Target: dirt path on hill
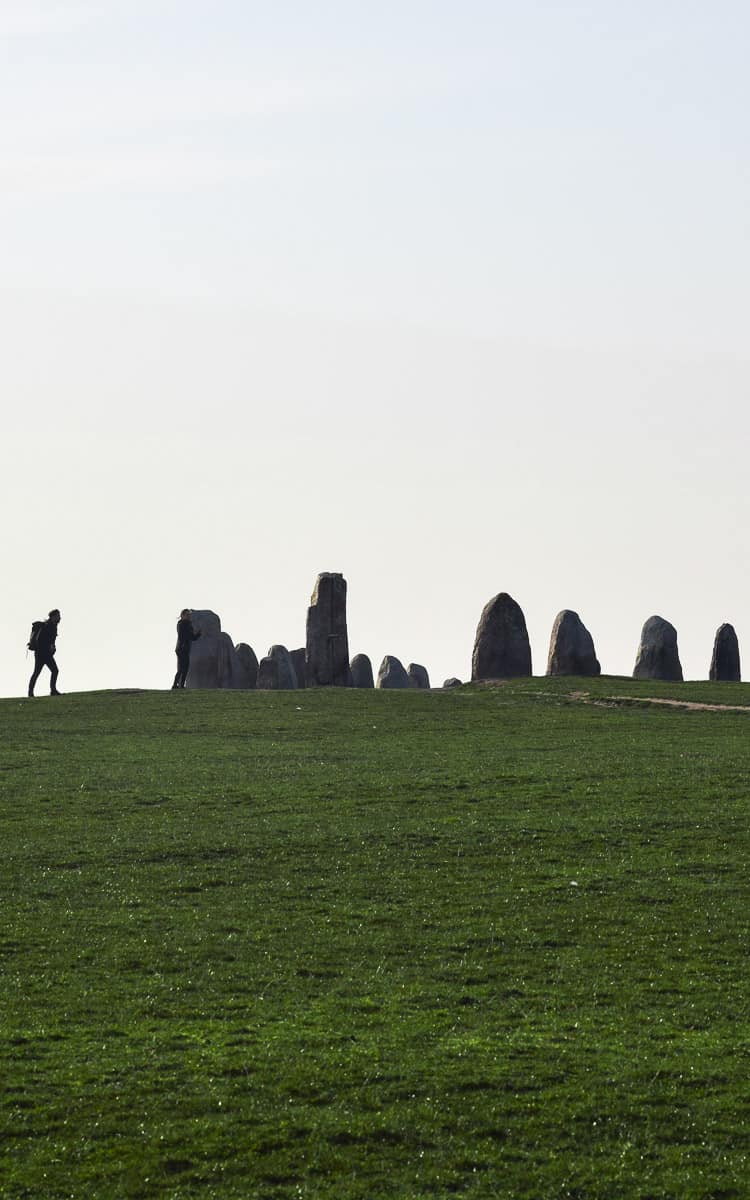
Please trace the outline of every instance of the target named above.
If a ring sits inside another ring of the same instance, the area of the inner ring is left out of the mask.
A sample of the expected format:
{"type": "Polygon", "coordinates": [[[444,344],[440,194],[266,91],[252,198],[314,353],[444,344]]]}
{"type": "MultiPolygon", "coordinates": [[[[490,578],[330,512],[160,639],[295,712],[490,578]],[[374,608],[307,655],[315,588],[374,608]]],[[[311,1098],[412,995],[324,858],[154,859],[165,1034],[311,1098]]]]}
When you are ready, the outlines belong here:
{"type": "Polygon", "coordinates": [[[568,694],[570,699],[601,706],[613,706],[617,704],[632,704],[645,703],[679,708],[687,710],[712,711],[729,711],[750,713],[750,706],[719,704],[665,698],[615,695],[596,698],[592,698],[590,693],[579,691],[575,691],[568,694]]]}

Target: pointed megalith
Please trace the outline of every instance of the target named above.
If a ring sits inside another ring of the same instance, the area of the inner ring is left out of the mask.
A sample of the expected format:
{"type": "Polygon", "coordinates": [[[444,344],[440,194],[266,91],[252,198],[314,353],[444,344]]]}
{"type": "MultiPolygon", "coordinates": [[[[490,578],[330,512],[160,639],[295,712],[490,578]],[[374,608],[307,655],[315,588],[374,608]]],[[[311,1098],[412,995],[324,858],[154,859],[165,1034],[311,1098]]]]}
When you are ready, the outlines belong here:
{"type": "Polygon", "coordinates": [[[713,681],[734,681],[739,682],[741,678],[739,648],[736,632],[731,624],[724,623],[719,628],[715,637],[709,677],[713,681]]]}
{"type": "Polygon", "coordinates": [[[600,665],[596,657],[593,640],[577,613],[571,610],[563,610],[557,616],[552,629],[546,675],[598,676],[601,672],[600,665]]]}
{"type": "Polygon", "coordinates": [[[386,655],[381,663],[375,687],[392,689],[409,688],[410,684],[408,675],[400,660],[396,656],[386,655]]]}
{"type": "Polygon", "coordinates": [[[419,689],[430,689],[430,684],[429,677],[427,669],[422,664],[409,663],[407,671],[411,687],[419,689]]]}
{"type": "Polygon", "coordinates": [[[519,605],[506,593],[500,593],[487,603],[481,615],[476,634],[472,659],[472,680],[531,676],[531,650],[524,615],[519,605]]]}
{"type": "Polygon", "coordinates": [[[194,629],[202,634],[192,645],[189,670],[186,682],[187,689],[245,689],[251,686],[248,675],[229,634],[221,631],[221,620],[213,610],[195,610],[191,613],[194,629]]]}
{"type": "Polygon", "coordinates": [[[323,573],[318,576],[308,609],[306,631],[306,686],[346,686],[350,684],[348,639],[346,616],[347,583],[341,573],[323,573]]]}
{"type": "Polygon", "coordinates": [[[356,654],[352,660],[350,667],[351,673],[352,687],[357,688],[374,688],[374,682],[372,666],[370,658],[365,654],[356,654]]]}
{"type": "Polygon", "coordinates": [[[676,629],[666,620],[658,616],[652,616],[644,623],[633,674],[635,679],[649,679],[671,681],[683,681],[683,674],[679,658],[676,629]]]}

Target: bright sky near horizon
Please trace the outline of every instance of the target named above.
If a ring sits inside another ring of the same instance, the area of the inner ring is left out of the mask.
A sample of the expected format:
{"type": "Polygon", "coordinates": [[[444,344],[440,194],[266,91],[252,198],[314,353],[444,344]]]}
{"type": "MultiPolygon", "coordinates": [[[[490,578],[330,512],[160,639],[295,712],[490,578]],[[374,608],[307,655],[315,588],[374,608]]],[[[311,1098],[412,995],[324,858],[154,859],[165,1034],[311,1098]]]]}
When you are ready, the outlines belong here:
{"type": "Polygon", "coordinates": [[[643,621],[657,613],[676,625],[685,677],[706,678],[716,627],[730,620],[750,663],[750,581],[746,564],[750,274],[749,8],[744,2],[424,0],[276,0],[0,0],[0,196],[3,435],[0,466],[5,576],[0,622],[0,695],[24,695],[32,663],[23,657],[31,620],[60,607],[60,689],[168,686],[174,671],[174,623],[182,606],[215,609],[228,633],[264,654],[273,642],[302,646],[310,594],[319,571],[342,571],[348,581],[350,650],[426,664],[434,683],[468,675],[476,621],[490,596],[508,590],[526,612],[536,674],[544,673],[550,630],[559,609],[575,608],[591,632],[605,673],[630,674],[643,621]]]}

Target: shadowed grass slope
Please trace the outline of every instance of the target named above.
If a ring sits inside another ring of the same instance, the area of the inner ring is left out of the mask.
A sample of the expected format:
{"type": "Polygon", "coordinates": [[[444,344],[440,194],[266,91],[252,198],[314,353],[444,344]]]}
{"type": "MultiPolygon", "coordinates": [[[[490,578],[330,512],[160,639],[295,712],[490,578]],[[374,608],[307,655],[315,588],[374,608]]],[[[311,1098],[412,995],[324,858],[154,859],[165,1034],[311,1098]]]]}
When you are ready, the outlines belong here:
{"type": "Polygon", "coordinates": [[[647,697],[750,706],[749,686],[538,679],[445,692],[105,693],[0,703],[0,815],[2,830],[0,1194],[4,1197],[504,1197],[739,1197],[747,1195],[750,1040],[748,1033],[750,712],[657,708],[647,697]]]}

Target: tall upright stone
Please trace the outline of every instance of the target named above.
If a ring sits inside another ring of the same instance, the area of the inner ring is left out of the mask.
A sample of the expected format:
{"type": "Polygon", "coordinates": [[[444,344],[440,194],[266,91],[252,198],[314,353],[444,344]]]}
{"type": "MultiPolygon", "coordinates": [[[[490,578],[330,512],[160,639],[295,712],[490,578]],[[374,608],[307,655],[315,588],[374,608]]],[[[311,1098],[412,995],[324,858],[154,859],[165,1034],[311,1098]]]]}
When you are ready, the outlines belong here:
{"type": "Polygon", "coordinates": [[[529,676],[532,670],[530,645],[524,615],[519,605],[506,593],[500,593],[488,602],[482,612],[476,634],[472,658],[472,680],[529,676]]]}
{"type": "Polygon", "coordinates": [[[563,610],[556,616],[551,635],[546,675],[599,676],[601,672],[601,667],[596,657],[593,640],[577,613],[571,610],[563,610]]]}
{"type": "Polygon", "coordinates": [[[195,631],[200,630],[201,637],[192,643],[189,671],[186,682],[187,689],[245,689],[251,686],[249,676],[236,650],[232,639],[228,633],[222,632],[220,617],[211,610],[192,610],[192,620],[195,631]]]}
{"type": "Polygon", "coordinates": [[[410,663],[407,668],[407,673],[411,687],[419,689],[429,689],[430,685],[429,676],[426,668],[420,664],[410,663]]]}
{"type": "Polygon", "coordinates": [[[248,680],[247,686],[250,690],[256,687],[258,671],[258,659],[252,647],[245,643],[238,643],[235,648],[238,657],[245,671],[248,680]]]}
{"type": "Polygon", "coordinates": [[[676,629],[666,620],[656,615],[648,618],[643,627],[633,674],[633,678],[671,681],[683,681],[683,675],[678,650],[676,629]]]}
{"type": "Polygon", "coordinates": [[[408,689],[410,685],[409,677],[401,661],[396,656],[386,655],[382,661],[378,674],[376,687],[386,689],[408,689]]]}
{"type": "Polygon", "coordinates": [[[347,584],[341,573],[322,573],[317,578],[307,615],[306,632],[306,686],[349,686],[351,681],[349,666],[349,655],[346,613],[347,584]]]}
{"type": "Polygon", "coordinates": [[[355,688],[374,688],[374,682],[373,671],[370,658],[365,654],[360,653],[354,656],[350,664],[351,680],[351,686],[355,688]]]}
{"type": "Polygon", "coordinates": [[[710,668],[709,679],[716,681],[732,681],[739,682],[741,677],[739,646],[736,632],[731,624],[724,623],[718,629],[715,638],[710,668]]]}

